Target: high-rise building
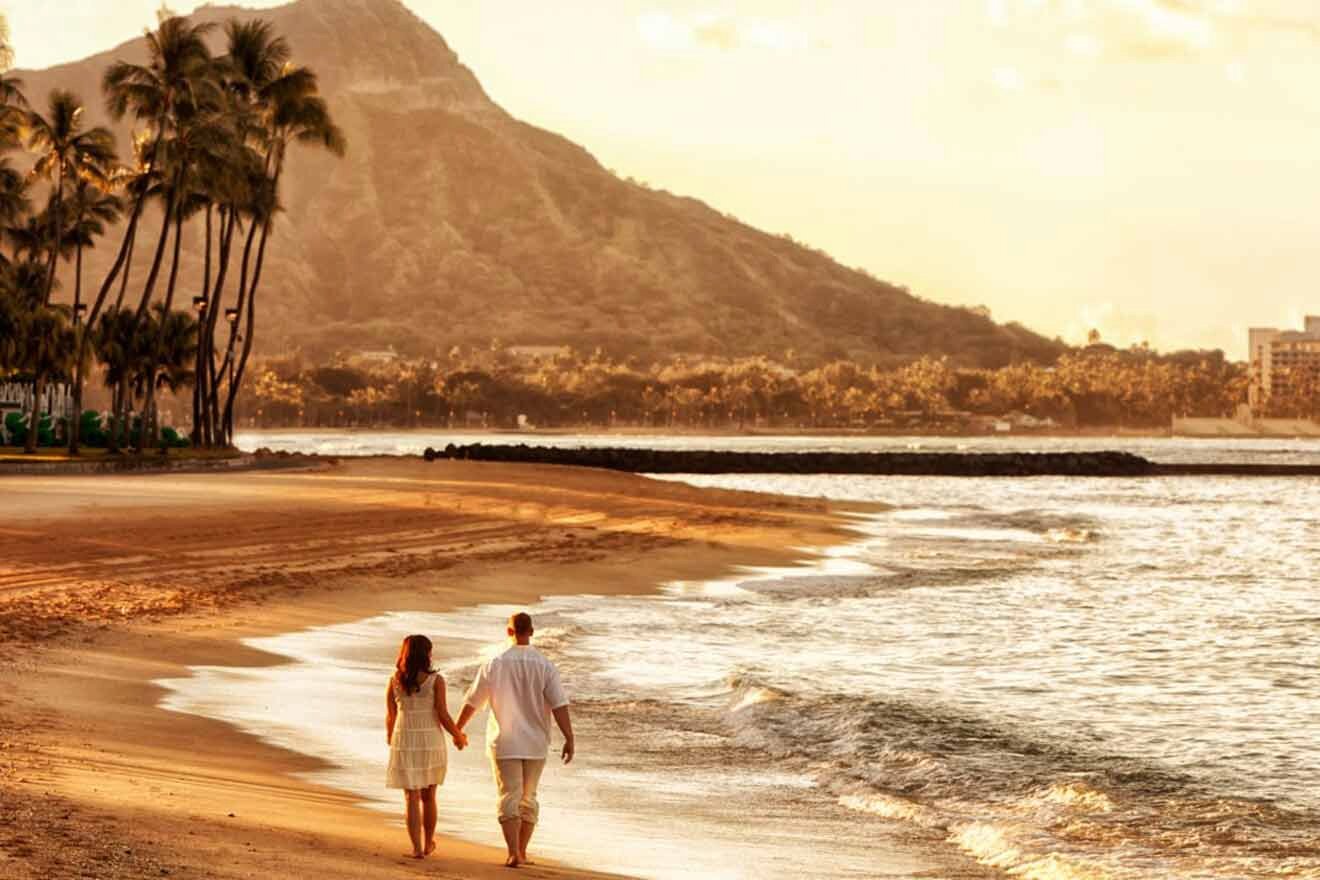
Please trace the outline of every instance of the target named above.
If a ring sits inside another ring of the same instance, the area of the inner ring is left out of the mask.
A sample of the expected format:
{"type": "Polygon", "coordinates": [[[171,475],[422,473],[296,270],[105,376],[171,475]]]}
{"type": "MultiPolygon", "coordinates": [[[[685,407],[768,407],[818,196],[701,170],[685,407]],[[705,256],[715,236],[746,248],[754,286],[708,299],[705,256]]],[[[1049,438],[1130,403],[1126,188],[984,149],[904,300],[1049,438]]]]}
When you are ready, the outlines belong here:
{"type": "Polygon", "coordinates": [[[1253,410],[1259,410],[1272,395],[1285,393],[1289,387],[1309,375],[1320,373],[1320,316],[1309,315],[1305,318],[1303,331],[1280,330],[1275,328],[1249,328],[1249,354],[1252,378],[1249,390],[1249,402],[1253,410]]]}

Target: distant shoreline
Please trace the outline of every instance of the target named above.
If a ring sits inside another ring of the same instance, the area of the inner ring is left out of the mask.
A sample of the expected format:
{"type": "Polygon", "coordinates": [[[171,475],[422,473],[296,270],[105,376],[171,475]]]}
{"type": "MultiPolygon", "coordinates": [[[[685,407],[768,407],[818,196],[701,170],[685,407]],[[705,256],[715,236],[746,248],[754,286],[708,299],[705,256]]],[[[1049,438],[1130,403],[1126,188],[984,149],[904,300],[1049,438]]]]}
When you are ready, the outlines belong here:
{"type": "Polygon", "coordinates": [[[279,436],[303,434],[342,436],[383,434],[413,436],[468,436],[480,434],[530,438],[543,437],[719,437],[816,438],[947,439],[1027,441],[1031,439],[1162,439],[1227,441],[1240,440],[1267,440],[1316,441],[1320,446],[1320,435],[1257,432],[1219,433],[1174,433],[1168,429],[1105,427],[1070,429],[1046,429],[1012,432],[959,432],[914,429],[901,431],[881,431],[869,429],[831,428],[688,428],[627,426],[610,428],[593,426],[534,429],[463,427],[295,427],[247,428],[236,431],[237,435],[252,434],[279,436]]]}
{"type": "MultiPolygon", "coordinates": [[[[398,435],[469,436],[473,434],[485,434],[515,437],[558,437],[573,436],[596,437],[623,436],[730,437],[839,437],[986,439],[999,438],[1023,440],[1035,437],[1048,438],[1158,438],[1181,437],[1166,430],[1104,428],[1069,430],[1035,430],[1027,432],[973,433],[914,429],[896,432],[867,429],[831,428],[692,428],[625,426],[612,427],[590,426],[523,429],[512,428],[454,427],[251,427],[237,430],[235,434],[290,435],[302,434],[355,435],[387,434],[398,435]]],[[[1255,435],[1224,435],[1206,439],[1252,439],[1255,435]]],[[[1189,436],[1184,439],[1200,439],[1200,436],[1189,436]]]]}

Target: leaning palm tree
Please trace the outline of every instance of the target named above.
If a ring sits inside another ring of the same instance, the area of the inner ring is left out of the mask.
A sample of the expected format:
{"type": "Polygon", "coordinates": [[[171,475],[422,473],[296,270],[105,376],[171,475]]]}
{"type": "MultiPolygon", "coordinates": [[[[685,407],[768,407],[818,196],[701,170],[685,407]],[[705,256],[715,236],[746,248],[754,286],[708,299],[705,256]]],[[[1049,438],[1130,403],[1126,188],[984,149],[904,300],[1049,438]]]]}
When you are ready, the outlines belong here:
{"type": "Polygon", "coordinates": [[[118,222],[123,210],[123,199],[109,190],[112,185],[110,177],[97,174],[84,174],[70,194],[70,223],[66,235],[72,242],[75,249],[75,267],[74,306],[76,314],[82,302],[83,255],[85,250],[95,248],[97,240],[105,234],[108,228],[118,222]]]}
{"type": "Polygon", "coordinates": [[[77,416],[68,433],[68,450],[70,455],[77,455],[79,451],[83,389],[86,363],[89,357],[86,339],[93,322],[83,319],[84,304],[82,299],[84,250],[96,247],[96,240],[105,235],[107,229],[118,221],[123,211],[123,200],[111,191],[118,185],[121,169],[85,168],[70,195],[72,223],[68,234],[75,247],[74,323],[78,338],[78,350],[73,379],[73,406],[77,416]]]}
{"type": "MultiPolygon", "coordinates": [[[[135,246],[139,223],[148,200],[158,192],[159,173],[157,167],[161,144],[173,127],[179,105],[213,89],[214,64],[205,40],[210,25],[192,25],[185,18],[169,17],[161,21],[159,27],[146,35],[148,58],[146,65],[118,61],[106,71],[102,83],[109,113],[116,122],[131,114],[148,129],[136,138],[138,165],[136,180],[125,187],[131,208],[117,255],[105,277],[88,313],[88,325],[94,324],[135,246]]],[[[79,397],[90,334],[83,334],[76,362],[75,397],[79,397]]],[[[121,303],[127,282],[126,276],[119,295],[121,303]]],[[[76,453],[75,437],[70,448],[76,453]]]]}
{"type": "Polygon", "coordinates": [[[325,100],[319,96],[317,77],[310,69],[285,64],[279,76],[256,89],[257,105],[265,124],[263,135],[267,148],[268,190],[261,199],[260,239],[246,290],[241,292],[244,328],[243,349],[226,399],[224,435],[227,443],[232,437],[234,404],[253,345],[255,336],[255,304],[273,221],[278,209],[278,193],[289,147],[294,143],[322,147],[338,157],[346,153],[346,141],[343,133],[333,121],[325,100]]]}
{"type": "MultiPolygon", "coordinates": [[[[56,89],[49,96],[47,113],[30,112],[28,116],[27,147],[38,155],[32,174],[51,180],[53,185],[50,211],[52,228],[62,233],[64,226],[63,208],[66,188],[74,183],[85,173],[95,173],[104,176],[115,159],[113,134],[106,127],[83,128],[84,107],[81,98],[69,91],[56,89]]],[[[59,248],[54,248],[50,254],[44,302],[48,304],[54,284],[59,248]]]]}
{"type": "MultiPolygon", "coordinates": [[[[164,19],[155,31],[146,34],[148,57],[146,65],[118,61],[105,72],[102,83],[109,113],[118,122],[130,113],[147,127],[150,146],[145,148],[142,165],[149,175],[156,166],[161,142],[172,128],[178,103],[191,100],[197,93],[209,90],[213,64],[205,39],[210,25],[192,25],[186,19],[172,17],[164,19]]],[[[132,206],[117,256],[103,282],[89,313],[89,321],[95,321],[124,265],[135,240],[137,230],[150,190],[146,186],[130,190],[132,206]]]]}
{"type": "Polygon", "coordinates": [[[225,363],[217,366],[215,337],[219,318],[225,311],[225,297],[236,236],[243,237],[243,223],[247,222],[246,245],[241,248],[243,273],[238,279],[238,306],[241,313],[241,297],[246,289],[246,268],[250,263],[254,235],[260,224],[256,219],[262,195],[269,187],[264,170],[264,157],[250,145],[238,143],[232,154],[215,173],[206,176],[204,188],[206,197],[216,208],[219,222],[216,231],[216,271],[212,283],[209,260],[205,269],[207,285],[202,291],[209,304],[204,317],[199,346],[198,380],[194,386],[195,408],[200,424],[193,429],[204,445],[221,443],[221,383],[233,354],[234,330],[232,324],[230,342],[225,354],[225,363]]]}

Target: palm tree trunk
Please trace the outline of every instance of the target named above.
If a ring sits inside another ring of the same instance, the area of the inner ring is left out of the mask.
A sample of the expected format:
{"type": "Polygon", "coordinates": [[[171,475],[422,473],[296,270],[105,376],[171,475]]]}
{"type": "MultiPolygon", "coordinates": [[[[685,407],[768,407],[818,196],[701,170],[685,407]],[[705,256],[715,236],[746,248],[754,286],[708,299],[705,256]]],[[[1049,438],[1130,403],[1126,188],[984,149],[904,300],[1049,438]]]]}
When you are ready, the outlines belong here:
{"type": "MultiPolygon", "coordinates": [[[[232,410],[235,393],[235,374],[236,344],[239,339],[237,320],[232,323],[225,358],[220,366],[218,375],[221,380],[227,376],[231,379],[226,388],[226,401],[223,413],[219,420],[221,444],[227,446],[232,442],[232,410]]],[[[240,274],[236,307],[239,320],[246,314],[249,295],[249,286],[248,281],[254,244],[259,226],[254,217],[250,227],[240,267],[240,274]]]]}
{"type": "Polygon", "coordinates": [[[130,278],[135,247],[136,229],[132,231],[128,241],[128,256],[122,273],[122,277],[119,292],[117,296],[115,307],[117,309],[122,308],[130,278]]]}
{"type": "Polygon", "coordinates": [[[132,392],[128,378],[124,378],[121,383],[119,402],[120,409],[119,420],[119,428],[122,432],[121,448],[130,449],[134,446],[132,436],[130,419],[132,407],[132,392]]]}
{"type": "Polygon", "coordinates": [[[43,305],[49,305],[53,290],[58,260],[63,240],[63,232],[61,220],[64,172],[64,164],[62,159],[58,163],[59,167],[52,206],[52,235],[51,250],[43,299],[43,305]]]}
{"type": "MultiPolygon", "coordinates": [[[[75,457],[79,454],[79,438],[81,423],[81,382],[75,382],[72,392],[73,413],[68,428],[68,454],[75,457]]],[[[87,329],[81,324],[78,312],[81,304],[81,288],[83,261],[83,246],[80,239],[77,244],[75,277],[74,314],[75,329],[78,336],[75,346],[75,352],[81,351],[81,337],[87,329]]],[[[80,371],[76,366],[75,375],[80,371]]]]}
{"type": "Polygon", "coordinates": [[[181,249],[183,218],[181,210],[175,213],[174,230],[174,244],[170,274],[168,279],[164,304],[166,314],[171,310],[176,291],[176,287],[181,249]]]}
{"type": "Polygon", "coordinates": [[[170,231],[175,211],[174,198],[169,198],[153,260],[136,313],[139,320],[145,315],[156,286],[163,261],[165,249],[170,237],[170,231]]]}
{"type": "Polygon", "coordinates": [[[112,391],[112,397],[107,439],[107,453],[112,455],[119,453],[119,425],[118,421],[120,394],[119,384],[117,382],[112,391]]]}
{"type": "MultiPolygon", "coordinates": [[[[237,390],[241,386],[245,370],[254,342],[255,318],[255,301],[260,281],[268,239],[273,221],[273,217],[267,217],[263,224],[261,238],[252,275],[251,284],[246,297],[246,323],[242,354],[238,361],[234,379],[228,391],[225,415],[227,441],[232,446],[234,405],[237,395],[237,390]]],[[[273,184],[277,187],[279,175],[278,170],[273,184]]]]}
{"type": "MultiPolygon", "coordinates": [[[[199,314],[198,343],[194,366],[194,378],[192,398],[192,427],[190,438],[194,447],[201,447],[203,434],[201,417],[206,393],[206,382],[204,360],[205,323],[209,320],[209,316],[203,312],[199,314]]],[[[202,296],[206,297],[210,290],[211,282],[211,272],[213,225],[213,207],[208,204],[206,209],[205,224],[204,273],[202,289],[202,296]]]]}
{"type": "Polygon", "coordinates": [[[34,395],[29,425],[25,440],[25,454],[32,454],[36,452],[37,448],[41,409],[46,383],[46,374],[38,369],[34,381],[34,395]]]}
{"type": "MultiPolygon", "coordinates": [[[[162,324],[170,312],[175,294],[181,250],[183,219],[182,211],[174,211],[174,242],[171,267],[167,284],[162,313],[162,324]]],[[[145,411],[148,421],[144,422],[144,448],[157,448],[159,424],[155,407],[155,376],[160,368],[160,357],[153,356],[149,365],[152,381],[147,391],[148,404],[145,411]]]]}
{"type": "Polygon", "coordinates": [[[74,314],[77,321],[78,308],[81,304],[81,288],[83,265],[83,245],[81,240],[77,243],[76,250],[75,276],[74,314]]]}
{"type": "Polygon", "coordinates": [[[215,333],[222,310],[222,299],[232,252],[232,244],[238,223],[238,212],[235,207],[221,208],[224,229],[220,241],[219,267],[211,297],[211,303],[204,338],[199,344],[199,349],[205,349],[205,367],[208,385],[206,398],[207,408],[204,419],[207,434],[206,441],[207,447],[219,445],[221,441],[220,408],[220,383],[224,373],[217,364],[215,356],[215,333]]]}
{"type": "Polygon", "coordinates": [[[138,449],[140,453],[156,447],[154,426],[155,422],[154,412],[155,406],[155,374],[154,367],[150,374],[142,406],[141,413],[138,449]]]}

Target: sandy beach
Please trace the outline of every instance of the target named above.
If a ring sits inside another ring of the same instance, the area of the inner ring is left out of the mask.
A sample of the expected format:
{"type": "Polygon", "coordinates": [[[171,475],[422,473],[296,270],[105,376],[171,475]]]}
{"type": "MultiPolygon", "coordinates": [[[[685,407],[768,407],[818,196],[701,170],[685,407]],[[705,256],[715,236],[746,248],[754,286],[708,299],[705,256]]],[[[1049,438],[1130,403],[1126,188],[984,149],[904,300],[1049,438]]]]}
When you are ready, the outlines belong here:
{"type": "MultiPolygon", "coordinates": [[[[276,659],[242,646],[240,639],[365,617],[393,609],[446,610],[482,602],[527,603],[554,594],[640,594],[673,580],[719,577],[739,565],[789,564],[803,548],[827,546],[843,538],[844,508],[820,502],[697,489],[623,474],[540,467],[376,459],[301,471],[145,476],[25,476],[0,479],[8,509],[0,534],[0,876],[10,877],[285,877],[368,878],[407,875],[474,878],[508,876],[495,849],[444,839],[435,858],[420,864],[401,857],[407,843],[397,821],[360,807],[350,795],[302,781],[293,774],[316,769],[314,760],[263,743],[224,724],[160,709],[158,679],[183,677],[191,665],[267,665],[276,659]]],[[[526,877],[594,877],[585,867],[546,865],[523,870],[526,877]]]]}

